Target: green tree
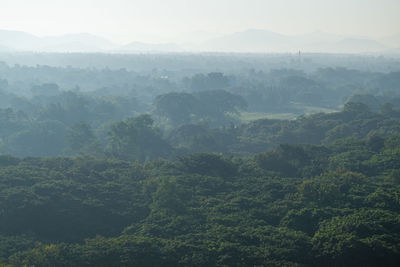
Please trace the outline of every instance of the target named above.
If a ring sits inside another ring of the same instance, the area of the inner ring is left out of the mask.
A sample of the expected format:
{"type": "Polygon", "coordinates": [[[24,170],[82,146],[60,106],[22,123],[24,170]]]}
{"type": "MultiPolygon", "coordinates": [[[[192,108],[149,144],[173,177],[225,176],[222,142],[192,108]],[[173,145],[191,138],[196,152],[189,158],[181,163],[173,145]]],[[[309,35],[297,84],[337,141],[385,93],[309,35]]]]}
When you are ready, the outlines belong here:
{"type": "Polygon", "coordinates": [[[173,92],[171,93],[165,94],[157,96],[153,102],[155,109],[154,113],[161,117],[167,118],[168,122],[175,126],[190,123],[198,113],[199,103],[197,99],[193,95],[186,93],[181,93],[173,92]]]}
{"type": "Polygon", "coordinates": [[[146,161],[160,157],[167,158],[171,156],[172,149],[166,141],[162,139],[160,132],[153,124],[151,116],[146,114],[134,118],[130,118],[116,123],[111,126],[111,130],[109,134],[110,142],[110,148],[109,150],[112,155],[118,158],[126,160],[133,160],[146,161]]]}
{"type": "Polygon", "coordinates": [[[70,150],[74,153],[78,154],[83,153],[90,153],[96,146],[95,142],[96,138],[91,127],[87,124],[82,122],[72,125],[68,132],[67,139],[67,141],[69,145],[70,150]]]}

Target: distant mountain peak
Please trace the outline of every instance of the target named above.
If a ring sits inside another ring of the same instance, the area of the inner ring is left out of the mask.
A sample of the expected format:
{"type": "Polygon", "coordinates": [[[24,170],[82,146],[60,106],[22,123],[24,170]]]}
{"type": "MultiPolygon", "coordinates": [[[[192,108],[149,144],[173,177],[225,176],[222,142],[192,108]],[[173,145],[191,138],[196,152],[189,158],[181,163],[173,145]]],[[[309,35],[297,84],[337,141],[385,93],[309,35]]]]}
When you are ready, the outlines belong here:
{"type": "Polygon", "coordinates": [[[28,33],[22,31],[0,30],[0,46],[4,46],[19,51],[46,51],[69,52],[77,51],[82,52],[89,52],[109,50],[115,48],[116,45],[105,38],[88,33],[84,33],[68,34],[56,36],[47,36],[41,37],[28,33]]]}
{"type": "Polygon", "coordinates": [[[172,52],[195,51],[226,52],[235,52],[282,53],[302,51],[309,52],[340,53],[363,53],[389,51],[397,51],[395,49],[400,46],[400,34],[395,36],[376,40],[366,37],[331,34],[318,30],[307,34],[291,35],[287,35],[264,29],[252,28],[224,35],[204,33],[197,40],[194,35],[180,43],[169,42],[159,43],[132,42],[125,45],[117,45],[105,38],[100,36],[85,32],[64,34],[65,35],[39,37],[32,34],[21,31],[7,30],[0,30],[0,51],[29,51],[44,52],[48,51],[67,52],[120,52],[124,53],[131,52],[172,52]],[[191,38],[198,41],[192,42],[185,42],[191,38]]]}

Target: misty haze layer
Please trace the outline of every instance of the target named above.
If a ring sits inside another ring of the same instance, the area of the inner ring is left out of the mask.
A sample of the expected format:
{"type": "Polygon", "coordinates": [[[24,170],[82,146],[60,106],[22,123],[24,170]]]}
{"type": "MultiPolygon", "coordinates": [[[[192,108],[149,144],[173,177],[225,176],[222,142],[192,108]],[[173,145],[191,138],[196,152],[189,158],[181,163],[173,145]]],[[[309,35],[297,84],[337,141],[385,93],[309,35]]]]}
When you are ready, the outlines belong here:
{"type": "Polygon", "coordinates": [[[209,39],[188,43],[178,43],[174,42],[162,43],[147,43],[140,40],[135,40],[127,44],[121,45],[116,44],[102,37],[86,33],[57,36],[40,37],[24,32],[0,30],[0,52],[24,51],[39,52],[106,52],[110,53],[171,52],[239,52],[244,53],[248,52],[257,53],[291,53],[299,51],[306,52],[331,53],[348,53],[363,54],[367,53],[384,54],[400,54],[400,36],[392,36],[376,40],[364,37],[334,35],[321,32],[315,32],[310,34],[296,35],[285,35],[263,30],[256,30],[252,29],[227,35],[223,35],[209,39]]]}

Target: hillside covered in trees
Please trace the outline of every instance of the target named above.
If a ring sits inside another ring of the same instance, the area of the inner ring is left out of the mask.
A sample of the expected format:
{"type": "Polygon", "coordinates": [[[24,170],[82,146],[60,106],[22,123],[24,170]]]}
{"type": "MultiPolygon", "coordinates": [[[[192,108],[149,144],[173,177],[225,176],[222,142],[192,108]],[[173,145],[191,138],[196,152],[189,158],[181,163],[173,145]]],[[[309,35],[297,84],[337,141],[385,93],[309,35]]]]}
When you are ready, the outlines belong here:
{"type": "MultiPolygon", "coordinates": [[[[282,143],[305,143],[322,144],[351,135],[362,137],[394,131],[400,105],[400,62],[395,59],[367,57],[320,55],[304,55],[302,61],[283,55],[270,56],[232,55],[170,55],[127,56],[124,62],[128,68],[118,69],[98,66],[87,68],[41,65],[36,66],[0,64],[0,153],[21,157],[71,156],[83,154],[113,156],[124,159],[144,161],[159,158],[171,159],[196,152],[213,152],[243,156],[273,148],[282,143]],[[149,68],[170,62],[169,69],[149,68]],[[334,62],[342,67],[322,66],[324,62],[334,62]],[[126,156],[124,150],[135,150],[126,156]],[[140,148],[131,148],[140,143],[140,148]]],[[[51,55],[73,63],[93,59],[104,59],[103,63],[112,66],[122,60],[120,55],[106,55],[74,54],[51,55]]],[[[27,54],[26,58],[41,59],[37,54],[27,54]]],[[[9,61],[18,60],[18,55],[9,54],[9,61]]],[[[51,56],[43,54],[43,59],[51,56]]]]}
{"type": "Polygon", "coordinates": [[[63,158],[30,158],[22,159],[6,156],[0,158],[1,221],[0,249],[3,260],[12,266],[236,266],[284,266],[324,265],[333,266],[353,264],[359,266],[397,266],[399,262],[400,226],[399,194],[400,186],[400,136],[395,135],[385,138],[343,139],[329,145],[281,145],[274,150],[257,154],[249,158],[226,157],[215,154],[201,153],[183,157],[176,161],[157,160],[143,164],[112,159],[98,159],[91,157],[63,158]]]}
{"type": "MultiPolygon", "coordinates": [[[[128,69],[38,65],[34,66],[0,64],[0,266],[314,266],[399,266],[400,260],[400,71],[397,60],[326,56],[326,62],[340,62],[346,66],[321,68],[321,55],[309,55],[311,60],[301,62],[284,55],[266,59],[248,55],[159,55],[126,57],[128,69]],[[153,69],[149,67],[171,62],[171,69],[153,69]]],[[[98,58],[89,54],[61,55],[81,59],[98,58]]],[[[111,63],[121,60],[119,55],[105,57],[111,63]]]]}

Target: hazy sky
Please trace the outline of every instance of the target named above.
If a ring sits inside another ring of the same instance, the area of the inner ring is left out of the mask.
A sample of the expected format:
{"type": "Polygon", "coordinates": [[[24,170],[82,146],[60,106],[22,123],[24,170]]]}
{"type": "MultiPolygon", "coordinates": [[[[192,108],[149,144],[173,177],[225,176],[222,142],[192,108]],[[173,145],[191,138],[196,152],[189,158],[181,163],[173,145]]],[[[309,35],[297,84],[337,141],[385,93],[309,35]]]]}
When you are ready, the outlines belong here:
{"type": "Polygon", "coordinates": [[[162,41],[169,40],[190,32],[197,31],[216,33],[229,33],[250,28],[264,29],[285,34],[298,34],[312,32],[318,30],[330,33],[360,35],[374,37],[381,37],[400,33],[400,0],[64,0],[0,0],[0,29],[19,30],[29,32],[40,36],[82,32],[88,32],[101,35],[117,42],[126,42],[138,40],[153,41],[162,41]]]}

